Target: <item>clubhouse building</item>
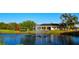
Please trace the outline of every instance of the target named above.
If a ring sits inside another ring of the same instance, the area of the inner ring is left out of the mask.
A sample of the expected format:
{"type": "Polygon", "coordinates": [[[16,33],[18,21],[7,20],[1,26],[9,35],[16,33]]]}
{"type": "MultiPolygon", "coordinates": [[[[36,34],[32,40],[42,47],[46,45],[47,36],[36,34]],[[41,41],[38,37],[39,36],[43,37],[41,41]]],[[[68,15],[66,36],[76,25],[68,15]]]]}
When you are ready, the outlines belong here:
{"type": "MultiPolygon", "coordinates": [[[[52,23],[54,24],[44,24],[36,25],[36,28],[34,29],[39,30],[48,30],[46,31],[51,30],[67,30],[66,25],[65,23],[61,24],[56,24],[52,23]]],[[[79,23],[77,24],[76,25],[75,23],[74,28],[70,28],[72,29],[76,29],[79,28],[79,23]]]]}
{"type": "Polygon", "coordinates": [[[59,30],[60,28],[60,24],[39,24],[41,25],[36,25],[36,30],[59,30]]]}

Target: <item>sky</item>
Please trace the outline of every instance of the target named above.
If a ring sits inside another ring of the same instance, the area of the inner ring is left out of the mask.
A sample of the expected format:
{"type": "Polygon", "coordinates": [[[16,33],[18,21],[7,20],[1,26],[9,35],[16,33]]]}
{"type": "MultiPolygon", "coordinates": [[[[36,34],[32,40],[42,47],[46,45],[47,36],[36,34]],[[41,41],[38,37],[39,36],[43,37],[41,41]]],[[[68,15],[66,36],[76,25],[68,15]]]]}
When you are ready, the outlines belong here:
{"type": "MultiPolygon", "coordinates": [[[[8,23],[13,22],[20,23],[24,21],[31,20],[37,23],[37,24],[48,23],[61,23],[61,21],[60,17],[62,13],[0,13],[0,22],[3,22],[8,23]]],[[[73,13],[73,15],[77,15],[75,16],[79,17],[79,13],[73,13]]]]}

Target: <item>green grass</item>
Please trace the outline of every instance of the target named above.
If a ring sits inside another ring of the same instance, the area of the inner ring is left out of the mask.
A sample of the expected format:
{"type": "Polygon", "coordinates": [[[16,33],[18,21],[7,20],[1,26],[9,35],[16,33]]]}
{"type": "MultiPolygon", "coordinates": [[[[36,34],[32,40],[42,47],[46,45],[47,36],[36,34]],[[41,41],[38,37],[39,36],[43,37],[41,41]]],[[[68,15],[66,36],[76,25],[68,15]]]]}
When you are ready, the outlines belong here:
{"type": "Polygon", "coordinates": [[[55,35],[60,34],[66,31],[62,30],[51,30],[53,31],[48,31],[47,34],[54,34],[55,35]]]}
{"type": "Polygon", "coordinates": [[[0,33],[16,33],[16,31],[12,30],[0,30],[0,33]]]}
{"type": "Polygon", "coordinates": [[[2,33],[9,34],[17,34],[15,33],[20,34],[35,34],[35,31],[24,31],[24,32],[12,30],[0,30],[0,34],[4,34],[2,33]]]}
{"type": "MultiPolygon", "coordinates": [[[[71,32],[75,32],[75,30],[51,30],[53,31],[48,31],[47,34],[52,34],[57,35],[63,33],[71,32]]],[[[78,29],[77,31],[79,31],[78,29]]]]}
{"type": "MultiPolygon", "coordinates": [[[[1,33],[10,34],[17,34],[15,33],[20,34],[36,34],[36,31],[26,31],[24,32],[11,30],[0,30],[0,35],[1,33]]],[[[62,30],[50,30],[52,31],[43,32],[43,34],[54,34],[55,35],[60,34],[66,32],[73,32],[75,30],[67,30],[69,31],[65,30],[66,31],[62,30]]]]}

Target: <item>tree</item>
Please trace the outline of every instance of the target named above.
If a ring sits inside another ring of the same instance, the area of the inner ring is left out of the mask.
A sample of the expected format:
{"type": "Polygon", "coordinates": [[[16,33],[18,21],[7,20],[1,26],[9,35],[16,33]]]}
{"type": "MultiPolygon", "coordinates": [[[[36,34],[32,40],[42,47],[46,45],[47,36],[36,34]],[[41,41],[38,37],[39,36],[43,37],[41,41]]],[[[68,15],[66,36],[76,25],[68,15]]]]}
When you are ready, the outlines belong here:
{"type": "Polygon", "coordinates": [[[65,23],[67,28],[71,27],[69,28],[71,28],[75,27],[74,26],[78,21],[78,17],[69,13],[65,13],[63,14],[62,14],[60,18],[62,19],[62,23],[65,23]]]}
{"type": "Polygon", "coordinates": [[[8,29],[12,30],[16,30],[16,28],[18,24],[14,22],[13,23],[9,23],[8,25],[8,29]]]}
{"type": "Polygon", "coordinates": [[[3,23],[4,22],[0,22],[0,29],[6,29],[7,28],[7,24],[3,23]]]}
{"type": "Polygon", "coordinates": [[[23,21],[25,22],[20,23],[20,27],[23,28],[25,28],[27,30],[33,30],[33,27],[37,24],[33,21],[27,20],[28,21],[23,21]]]}
{"type": "Polygon", "coordinates": [[[68,17],[67,13],[65,13],[61,15],[60,18],[61,20],[62,18],[62,23],[66,23],[65,22],[68,18],[68,17]]]}

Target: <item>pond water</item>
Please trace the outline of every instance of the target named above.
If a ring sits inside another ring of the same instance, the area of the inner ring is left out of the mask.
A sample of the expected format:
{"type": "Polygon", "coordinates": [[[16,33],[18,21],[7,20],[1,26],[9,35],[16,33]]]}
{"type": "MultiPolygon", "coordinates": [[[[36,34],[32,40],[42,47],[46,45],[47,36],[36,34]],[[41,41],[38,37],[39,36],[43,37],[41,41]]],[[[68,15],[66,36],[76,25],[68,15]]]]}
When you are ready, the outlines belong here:
{"type": "Polygon", "coordinates": [[[46,35],[40,34],[36,35],[24,34],[0,34],[0,45],[79,45],[79,36],[75,36],[63,35],[46,35]]]}

